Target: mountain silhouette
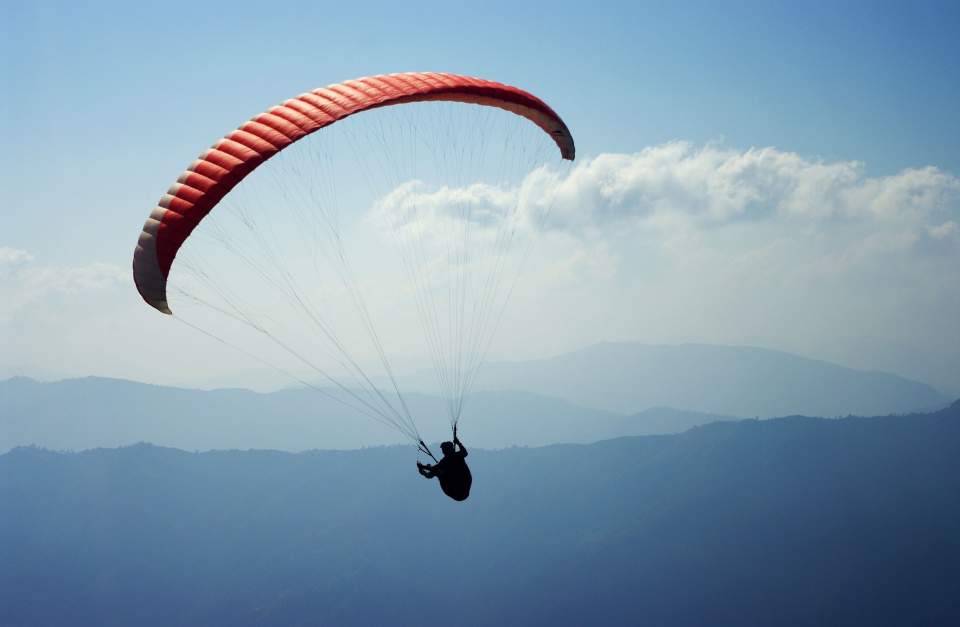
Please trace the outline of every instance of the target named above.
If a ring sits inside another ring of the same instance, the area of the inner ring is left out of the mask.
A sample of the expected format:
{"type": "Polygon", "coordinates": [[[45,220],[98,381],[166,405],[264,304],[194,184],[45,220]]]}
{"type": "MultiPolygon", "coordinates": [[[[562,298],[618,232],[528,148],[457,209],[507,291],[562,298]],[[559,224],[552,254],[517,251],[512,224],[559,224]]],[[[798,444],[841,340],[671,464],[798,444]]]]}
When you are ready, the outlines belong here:
{"type": "Polygon", "coordinates": [[[146,445],[69,454],[22,447],[0,456],[0,591],[0,623],[14,625],[419,625],[429,619],[455,625],[904,625],[946,625],[960,622],[960,578],[953,576],[960,559],[960,403],[936,413],[832,420],[802,417],[713,423],[676,435],[619,438],[598,443],[470,452],[475,486],[467,502],[454,504],[416,474],[407,447],[295,454],[266,451],[192,453],[146,445]]]}
{"type": "Polygon", "coordinates": [[[950,399],[931,386],[886,373],[855,370],[827,362],[762,348],[694,344],[672,345],[650,345],[638,343],[603,343],[548,359],[516,362],[496,362],[487,364],[480,370],[475,389],[520,389],[566,400],[574,404],[623,413],[631,413],[658,406],[735,416],[768,417],[796,414],[819,416],[866,415],[932,410],[943,406],[950,399]]]}
{"type": "MultiPolygon", "coordinates": [[[[114,447],[145,441],[189,450],[266,448],[293,451],[315,448],[344,449],[404,442],[401,436],[311,389],[293,389],[264,394],[235,389],[206,391],[166,387],[121,380],[90,377],[49,383],[20,378],[0,382],[0,452],[19,445],[37,444],[54,449],[79,450],[100,447],[114,447]]],[[[472,445],[491,448],[518,445],[541,445],[564,442],[585,443],[618,436],[680,432],[694,425],[727,418],[721,415],[656,408],[632,416],[577,406],[562,400],[520,391],[478,392],[469,398],[461,429],[472,445]]],[[[417,393],[406,396],[425,438],[449,439],[450,429],[444,400],[417,393]]]]}

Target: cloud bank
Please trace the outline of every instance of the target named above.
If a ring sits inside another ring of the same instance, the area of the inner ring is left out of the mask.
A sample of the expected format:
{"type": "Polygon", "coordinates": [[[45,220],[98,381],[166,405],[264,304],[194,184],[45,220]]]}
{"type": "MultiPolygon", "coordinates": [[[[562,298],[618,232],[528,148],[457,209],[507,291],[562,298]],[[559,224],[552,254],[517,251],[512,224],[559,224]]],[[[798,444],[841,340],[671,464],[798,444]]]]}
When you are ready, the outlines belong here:
{"type": "Polygon", "coordinates": [[[107,289],[130,282],[129,273],[120,267],[110,264],[98,262],[76,266],[62,266],[37,263],[33,255],[26,251],[0,245],[0,322],[10,320],[16,312],[33,304],[42,302],[52,297],[67,295],[81,295],[107,289]]]}
{"type": "Polygon", "coordinates": [[[893,176],[875,178],[867,176],[863,164],[856,162],[822,162],[772,148],[737,151],[708,145],[698,148],[687,142],[674,142],[630,154],[603,154],[576,167],[559,185],[550,225],[557,229],[614,228],[663,220],[672,225],[680,223],[709,227],[744,221],[758,222],[776,220],[795,225],[859,220],[880,224],[925,222],[925,226],[937,228],[957,217],[960,180],[933,167],[906,170],[893,176]]]}
{"type": "MultiPolygon", "coordinates": [[[[516,237],[509,254],[531,252],[492,349],[493,358],[524,358],[554,354],[603,340],[636,340],[662,344],[687,341],[772,347],[857,367],[893,371],[960,394],[960,206],[960,178],[934,167],[911,168],[888,176],[871,176],[863,163],[810,158],[774,148],[739,150],[719,146],[672,142],[628,154],[603,154],[581,160],[564,170],[542,168],[531,172],[516,186],[483,184],[437,188],[412,180],[382,197],[367,216],[367,227],[423,239],[444,252],[448,237],[469,226],[476,247],[495,246],[500,233],[516,237]]],[[[25,250],[0,246],[0,337],[17,363],[60,363],[65,346],[75,346],[75,374],[94,371],[154,380],[150,372],[178,372],[178,383],[209,379],[218,360],[204,355],[216,349],[187,334],[162,344],[142,338],[142,329],[166,323],[138,301],[125,265],[91,262],[62,266],[44,263],[25,250]]],[[[361,277],[372,308],[395,312],[384,331],[410,340],[404,351],[415,351],[423,330],[389,298],[406,288],[398,274],[361,277]]],[[[367,268],[391,268],[396,259],[374,247],[365,249],[367,268]]],[[[449,263],[425,264],[442,288],[449,263]]],[[[479,255],[465,261],[482,270],[479,255]]]]}
{"type": "Polygon", "coordinates": [[[565,171],[537,169],[513,189],[477,184],[461,188],[430,189],[416,182],[399,187],[379,202],[372,215],[378,224],[433,233],[450,232],[450,224],[469,219],[477,232],[493,233],[509,221],[522,237],[536,240],[536,258],[525,271],[524,288],[528,295],[521,318],[551,320],[549,333],[570,339],[570,346],[605,339],[641,339],[653,342],[689,340],[773,346],[856,365],[903,372],[951,389],[960,389],[960,272],[960,178],[933,167],[911,168],[889,176],[871,177],[862,162],[817,160],[773,148],[741,150],[673,141],[630,154],[603,154],[584,160],[565,171]]]}
{"type": "Polygon", "coordinates": [[[646,226],[705,228],[745,222],[780,222],[794,226],[840,224],[859,222],[874,229],[894,225],[918,228],[916,235],[940,240],[957,234],[960,209],[960,179],[934,167],[909,169],[888,177],[869,177],[862,162],[826,162],[771,148],[738,151],[710,145],[699,147],[687,142],[673,142],[630,154],[604,154],[584,160],[562,175],[545,167],[529,174],[520,186],[510,189],[477,183],[463,188],[429,189],[418,180],[401,185],[379,201],[373,212],[373,222],[391,229],[437,219],[469,216],[479,227],[492,226],[518,212],[527,215],[527,226],[541,225],[540,214],[548,214],[542,227],[581,236],[646,226]]]}

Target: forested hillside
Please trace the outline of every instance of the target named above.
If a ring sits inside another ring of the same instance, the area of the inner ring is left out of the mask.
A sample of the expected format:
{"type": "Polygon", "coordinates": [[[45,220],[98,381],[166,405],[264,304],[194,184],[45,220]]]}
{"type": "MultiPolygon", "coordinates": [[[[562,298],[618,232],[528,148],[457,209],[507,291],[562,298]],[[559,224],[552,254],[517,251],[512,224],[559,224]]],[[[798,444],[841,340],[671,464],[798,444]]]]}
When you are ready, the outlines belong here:
{"type": "Polygon", "coordinates": [[[935,414],[829,420],[799,417],[706,425],[679,435],[624,438],[594,444],[470,451],[475,491],[466,503],[455,503],[416,473],[409,447],[293,454],[265,451],[191,453],[146,445],[66,454],[24,447],[0,456],[0,625],[352,625],[371,624],[544,625],[627,624],[684,625],[947,625],[960,621],[960,403],[935,414]]]}

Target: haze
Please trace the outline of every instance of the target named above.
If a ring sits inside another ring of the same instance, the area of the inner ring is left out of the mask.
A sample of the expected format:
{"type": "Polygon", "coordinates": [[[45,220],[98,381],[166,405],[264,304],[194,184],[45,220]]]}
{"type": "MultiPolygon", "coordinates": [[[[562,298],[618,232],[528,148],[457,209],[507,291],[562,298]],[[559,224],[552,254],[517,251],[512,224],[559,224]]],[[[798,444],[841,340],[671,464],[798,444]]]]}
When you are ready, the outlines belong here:
{"type": "MultiPolygon", "coordinates": [[[[86,4],[8,5],[4,10],[2,85],[2,133],[9,148],[0,155],[0,184],[6,195],[0,247],[0,374],[56,378],[94,374],[178,385],[283,387],[291,382],[143,306],[130,281],[129,260],[142,219],[173,178],[205,146],[256,111],[306,89],[355,76],[423,68],[473,73],[521,85],[546,98],[574,130],[580,158],[558,183],[562,191],[549,223],[535,234],[534,253],[490,351],[496,361],[546,357],[601,341],[696,342],[780,349],[857,368],[883,370],[932,384],[947,393],[960,393],[960,181],[957,174],[957,42],[946,24],[956,23],[955,6],[923,5],[895,14],[871,9],[869,23],[853,5],[804,10],[762,3],[730,13],[706,6],[692,10],[628,3],[597,13],[562,3],[551,10],[434,7],[430,25],[389,4],[369,6],[370,22],[359,20],[345,7],[301,7],[299,21],[239,18],[252,12],[235,2],[227,12],[208,5],[155,8],[103,4],[93,20],[86,4]],[[164,16],[190,14],[192,19],[171,21],[164,16]],[[270,40],[252,52],[246,42],[270,40]],[[457,24],[473,24],[466,36],[457,24]]],[[[400,342],[395,357],[406,373],[429,367],[422,345],[400,342]]],[[[411,321],[387,321],[392,337],[414,338],[423,334],[411,321]]],[[[371,275],[368,294],[386,294],[390,287],[371,275]]]]}

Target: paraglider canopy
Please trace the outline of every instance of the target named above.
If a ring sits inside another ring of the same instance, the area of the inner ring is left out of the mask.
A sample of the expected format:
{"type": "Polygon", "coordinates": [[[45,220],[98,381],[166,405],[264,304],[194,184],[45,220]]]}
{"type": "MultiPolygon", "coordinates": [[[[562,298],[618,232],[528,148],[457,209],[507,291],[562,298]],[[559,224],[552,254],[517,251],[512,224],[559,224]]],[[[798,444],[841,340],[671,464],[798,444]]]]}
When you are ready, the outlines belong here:
{"type": "Polygon", "coordinates": [[[171,186],[145,222],[133,259],[133,274],[137,289],[146,302],[163,313],[171,314],[166,292],[166,283],[172,263],[180,247],[193,230],[227,193],[257,167],[280,151],[313,132],[347,117],[373,108],[425,101],[451,101],[496,107],[524,116],[539,126],[553,138],[565,160],[575,159],[574,140],[565,124],[550,107],[533,95],[520,89],[490,81],[452,74],[424,72],[382,75],[351,80],[302,94],[253,118],[203,152],[171,186]]]}
{"type": "MultiPolygon", "coordinates": [[[[171,295],[182,322],[385,425],[397,429],[425,454],[434,457],[421,437],[403,393],[352,260],[349,235],[343,231],[337,210],[342,205],[366,207],[366,223],[378,223],[396,243],[401,263],[381,263],[406,271],[406,278],[390,277],[391,285],[404,285],[424,331],[423,339],[448,406],[451,426],[457,427],[464,400],[493,337],[526,255],[514,255],[513,276],[507,268],[518,228],[550,209],[542,191],[557,179],[543,167],[547,155],[572,161],[576,150],[568,127],[546,103],[522,89],[483,79],[444,73],[425,72],[381,75],[352,80],[303,93],[256,116],[205,150],[164,194],[144,224],[133,258],[133,279],[142,298],[155,309],[172,315],[171,295]],[[367,371],[352,342],[336,325],[338,314],[356,325],[382,367],[381,379],[367,371]],[[248,203],[244,194],[267,180],[278,185],[256,196],[268,204],[248,203]],[[189,321],[183,307],[221,317],[189,321]],[[373,196],[357,200],[359,189],[367,187],[373,196]],[[537,180],[531,193],[524,185],[530,176],[537,180]],[[318,374],[332,389],[311,380],[318,374]],[[523,212],[524,198],[536,198],[523,212]]],[[[365,259],[381,259],[379,247],[367,243],[365,259]]],[[[400,318],[396,307],[388,315],[400,318]]]]}

